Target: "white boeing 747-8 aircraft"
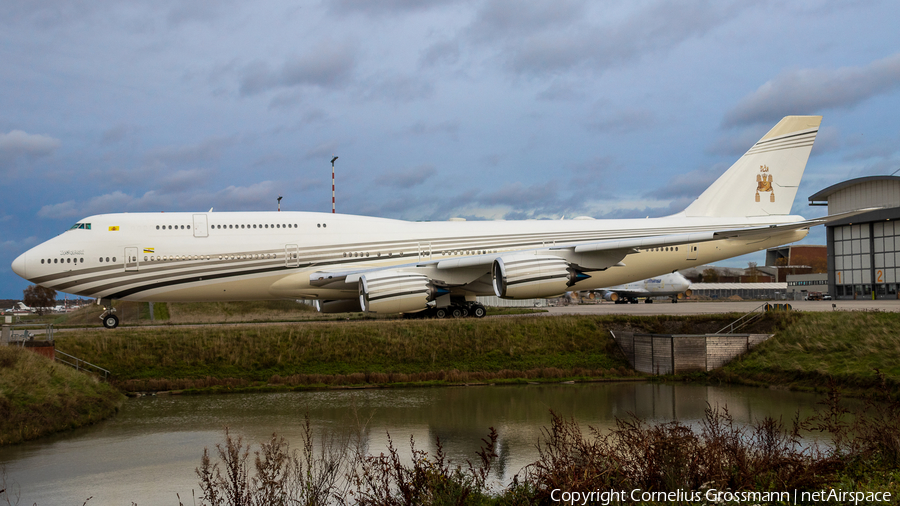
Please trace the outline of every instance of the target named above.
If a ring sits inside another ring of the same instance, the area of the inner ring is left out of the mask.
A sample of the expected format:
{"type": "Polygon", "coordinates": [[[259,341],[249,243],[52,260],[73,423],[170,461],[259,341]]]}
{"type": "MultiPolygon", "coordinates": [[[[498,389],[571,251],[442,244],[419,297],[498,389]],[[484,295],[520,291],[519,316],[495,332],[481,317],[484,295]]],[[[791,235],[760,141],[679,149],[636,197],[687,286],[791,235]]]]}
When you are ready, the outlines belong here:
{"type": "Polygon", "coordinates": [[[267,299],[316,299],[320,312],[361,311],[379,313],[412,313],[430,309],[482,317],[486,309],[475,301],[476,296],[491,294],[511,299],[544,297],[622,284],[803,239],[810,226],[824,222],[789,214],[821,121],[821,116],[793,116],[785,117],[682,212],[667,217],[640,219],[544,221],[416,222],[338,214],[299,212],[136,213],[95,215],[79,221],[67,231],[23,253],[11,264],[14,271],[28,281],[66,293],[97,298],[106,308],[102,320],[110,329],[119,323],[111,307],[112,300],[159,301],[213,301],[267,299]]]}

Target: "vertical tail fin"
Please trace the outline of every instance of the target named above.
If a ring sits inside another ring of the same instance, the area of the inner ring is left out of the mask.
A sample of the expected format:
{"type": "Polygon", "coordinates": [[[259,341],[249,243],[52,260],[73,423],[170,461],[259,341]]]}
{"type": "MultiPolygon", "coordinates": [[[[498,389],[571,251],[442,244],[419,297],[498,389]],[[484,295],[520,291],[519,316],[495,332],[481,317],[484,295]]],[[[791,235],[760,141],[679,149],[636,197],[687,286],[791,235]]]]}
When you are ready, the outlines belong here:
{"type": "Polygon", "coordinates": [[[692,203],[682,212],[686,216],[738,216],[785,215],[789,214],[822,118],[821,116],[787,116],[778,123],[692,203]]]}

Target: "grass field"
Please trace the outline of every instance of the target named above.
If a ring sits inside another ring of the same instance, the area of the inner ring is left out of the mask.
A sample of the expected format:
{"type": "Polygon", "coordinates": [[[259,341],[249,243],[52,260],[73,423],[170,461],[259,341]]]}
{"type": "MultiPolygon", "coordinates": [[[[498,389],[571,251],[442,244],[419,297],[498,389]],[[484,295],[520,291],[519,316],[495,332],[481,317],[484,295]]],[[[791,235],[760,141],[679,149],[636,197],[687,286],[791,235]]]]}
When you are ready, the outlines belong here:
{"type": "Polygon", "coordinates": [[[340,384],[429,382],[434,381],[462,382],[512,378],[615,377],[632,375],[607,332],[592,318],[519,317],[498,319],[354,321],[248,326],[121,328],[113,332],[97,329],[57,334],[57,347],[96,364],[108,364],[115,377],[116,384],[128,390],[163,389],[161,384],[176,389],[221,386],[340,384]]]}

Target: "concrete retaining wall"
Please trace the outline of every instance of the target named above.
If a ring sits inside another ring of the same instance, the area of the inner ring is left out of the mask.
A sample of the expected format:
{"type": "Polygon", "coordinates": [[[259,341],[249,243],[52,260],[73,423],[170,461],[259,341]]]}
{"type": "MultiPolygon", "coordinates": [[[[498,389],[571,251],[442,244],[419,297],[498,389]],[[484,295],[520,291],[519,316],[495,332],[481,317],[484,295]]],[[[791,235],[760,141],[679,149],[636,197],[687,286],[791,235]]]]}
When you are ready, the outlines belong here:
{"type": "Polygon", "coordinates": [[[629,332],[611,333],[634,369],[643,373],[661,375],[713,370],[722,366],[771,337],[771,334],[731,334],[675,335],[645,334],[629,332]]]}

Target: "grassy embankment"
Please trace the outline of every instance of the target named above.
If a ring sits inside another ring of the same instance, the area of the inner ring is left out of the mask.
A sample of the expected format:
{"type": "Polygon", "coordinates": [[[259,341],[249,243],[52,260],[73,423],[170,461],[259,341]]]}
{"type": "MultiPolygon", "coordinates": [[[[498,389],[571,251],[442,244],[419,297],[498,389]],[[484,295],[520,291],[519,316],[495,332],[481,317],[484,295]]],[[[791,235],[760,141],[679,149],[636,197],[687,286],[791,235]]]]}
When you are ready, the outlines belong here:
{"type": "MultiPolygon", "coordinates": [[[[352,321],[256,326],[142,329],[125,327],[112,332],[101,329],[89,329],[57,334],[59,348],[114,371],[116,385],[125,390],[290,388],[295,386],[430,383],[450,383],[630,377],[634,376],[609,334],[609,329],[632,329],[657,333],[713,333],[734,319],[734,315],[708,315],[683,317],[575,316],[472,320],[352,321]]],[[[832,383],[851,393],[875,389],[900,390],[900,315],[893,313],[833,312],[770,314],[748,331],[774,333],[775,337],[724,368],[710,373],[688,375],[687,379],[822,390],[832,383]]],[[[173,304],[169,310],[174,316],[185,311],[173,304]]]]}
{"type": "Polygon", "coordinates": [[[818,313],[796,313],[785,315],[775,331],[775,336],[748,354],[709,375],[711,379],[725,382],[766,386],[775,385],[791,388],[823,390],[832,384],[841,388],[846,393],[865,395],[877,389],[900,393],[900,314],[872,312],[822,312],[818,313]]]}
{"type": "Polygon", "coordinates": [[[510,319],[351,321],[257,326],[132,328],[82,330],[57,334],[57,347],[113,371],[115,385],[130,391],[211,388],[246,389],[266,387],[287,388],[297,386],[355,384],[459,383],[484,381],[608,377],[627,377],[633,374],[603,327],[592,317],[525,317],[510,319]]]}
{"type": "Polygon", "coordinates": [[[46,358],[26,349],[17,347],[0,347],[0,445],[10,444],[39,437],[43,435],[96,422],[108,417],[117,411],[124,397],[118,390],[92,376],[51,361],[46,358]]]}

